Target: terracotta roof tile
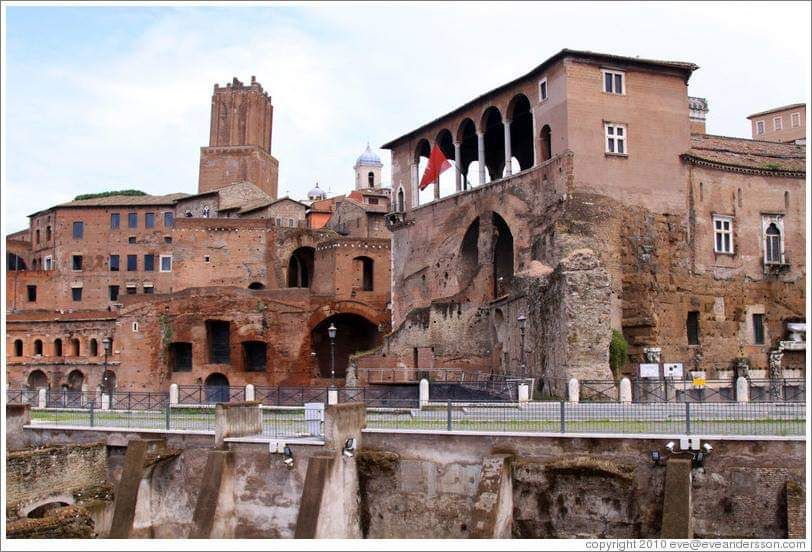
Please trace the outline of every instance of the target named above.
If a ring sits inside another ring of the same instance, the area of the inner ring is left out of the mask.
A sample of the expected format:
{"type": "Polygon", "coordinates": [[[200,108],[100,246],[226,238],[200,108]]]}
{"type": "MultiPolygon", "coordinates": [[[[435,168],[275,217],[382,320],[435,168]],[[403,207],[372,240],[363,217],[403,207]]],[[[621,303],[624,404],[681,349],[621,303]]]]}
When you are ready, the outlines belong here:
{"type": "Polygon", "coordinates": [[[715,163],[751,169],[770,171],[805,172],[805,146],[788,143],[779,143],[711,135],[691,135],[691,147],[686,154],[691,157],[715,163]]]}

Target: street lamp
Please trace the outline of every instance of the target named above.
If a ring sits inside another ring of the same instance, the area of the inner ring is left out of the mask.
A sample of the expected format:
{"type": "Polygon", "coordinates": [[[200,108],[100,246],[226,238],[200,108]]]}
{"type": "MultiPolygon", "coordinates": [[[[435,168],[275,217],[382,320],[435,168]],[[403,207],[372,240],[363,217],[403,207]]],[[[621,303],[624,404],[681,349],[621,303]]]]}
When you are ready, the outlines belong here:
{"type": "Polygon", "coordinates": [[[106,393],[110,396],[109,381],[109,374],[107,369],[108,363],[108,356],[111,351],[112,341],[110,337],[105,337],[102,339],[102,343],[104,351],[104,369],[102,377],[102,385],[106,393]]]}
{"type": "Polygon", "coordinates": [[[526,318],[524,314],[520,313],[517,319],[520,331],[521,338],[520,359],[520,363],[521,377],[524,378],[526,369],[525,362],[525,338],[526,318]]]}
{"type": "Polygon", "coordinates": [[[331,383],[332,387],[335,387],[335,341],[337,329],[332,321],[328,329],[328,334],[330,338],[331,344],[331,383]]]}

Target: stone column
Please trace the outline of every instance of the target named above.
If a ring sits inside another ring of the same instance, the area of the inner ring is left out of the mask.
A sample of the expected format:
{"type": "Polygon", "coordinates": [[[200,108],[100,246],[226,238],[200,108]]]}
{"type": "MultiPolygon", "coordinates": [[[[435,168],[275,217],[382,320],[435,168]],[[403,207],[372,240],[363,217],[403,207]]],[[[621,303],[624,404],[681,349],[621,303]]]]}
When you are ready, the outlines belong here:
{"type": "Polygon", "coordinates": [[[511,120],[505,120],[503,124],[504,128],[504,140],[505,162],[505,177],[508,177],[512,175],[512,171],[511,162],[512,155],[511,138],[510,130],[511,120]]]}
{"type": "Polygon", "coordinates": [[[461,142],[454,142],[454,146],[455,178],[455,190],[458,192],[463,189],[462,175],[461,168],[462,159],[461,154],[461,142]]]}
{"type": "Polygon", "coordinates": [[[569,379],[568,388],[568,396],[569,402],[574,403],[578,403],[580,396],[580,386],[579,381],[575,378],[569,379]]]}
{"type": "Polygon", "coordinates": [[[174,383],[170,385],[169,392],[169,401],[170,405],[177,405],[179,401],[179,389],[177,384],[174,383]]]}
{"type": "Polygon", "coordinates": [[[627,377],[623,377],[620,382],[620,386],[619,399],[622,404],[630,404],[632,401],[632,393],[631,382],[627,377]]]}
{"type": "Polygon", "coordinates": [[[436,200],[440,199],[440,175],[438,175],[434,183],[434,200],[436,200]]]}
{"type": "Polygon", "coordinates": [[[254,401],[255,399],[255,389],[253,385],[248,383],[245,387],[245,401],[250,402],[254,401]]]}
{"type": "Polygon", "coordinates": [[[411,178],[411,206],[416,208],[419,204],[419,194],[418,185],[419,177],[418,172],[419,168],[417,163],[413,163],[410,168],[411,178]]]}
{"type": "Polygon", "coordinates": [[[421,408],[427,405],[429,401],[429,381],[425,378],[420,380],[419,385],[419,404],[421,408]]]}
{"type": "Polygon", "coordinates": [[[484,133],[477,132],[478,148],[479,179],[479,184],[481,185],[485,184],[486,173],[485,158],[485,150],[484,133]]]}

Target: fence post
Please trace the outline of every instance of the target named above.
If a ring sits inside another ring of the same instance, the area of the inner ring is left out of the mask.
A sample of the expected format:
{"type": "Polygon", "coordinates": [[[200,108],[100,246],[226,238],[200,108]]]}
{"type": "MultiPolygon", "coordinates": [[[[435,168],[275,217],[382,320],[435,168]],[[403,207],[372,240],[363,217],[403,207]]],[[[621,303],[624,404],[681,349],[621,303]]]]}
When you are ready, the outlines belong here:
{"type": "Polygon", "coordinates": [[[178,384],[172,383],[169,388],[169,404],[171,405],[178,404],[179,400],[179,391],[178,384]]]}
{"type": "Polygon", "coordinates": [[[255,400],[255,389],[253,385],[248,383],[245,387],[244,396],[245,401],[247,402],[251,402],[255,400]]]}
{"type": "Polygon", "coordinates": [[[571,378],[568,383],[568,398],[570,402],[574,403],[578,403],[580,398],[580,382],[575,378],[571,378]]]}
{"type": "Polygon", "coordinates": [[[747,403],[749,400],[749,387],[747,379],[743,376],[739,376],[736,380],[736,401],[739,403],[747,403]]]}
{"type": "Polygon", "coordinates": [[[450,431],[452,430],[452,402],[450,398],[447,402],[447,430],[450,431]]]}
{"type": "Polygon", "coordinates": [[[41,408],[46,408],[47,404],[47,389],[45,388],[40,388],[38,391],[38,407],[41,408]]]}
{"type": "Polygon", "coordinates": [[[690,402],[686,401],[685,403],[685,410],[686,430],[686,434],[691,434],[691,413],[690,402]]]}
{"type": "Polygon", "coordinates": [[[619,399],[622,404],[630,404],[632,401],[631,381],[625,377],[621,379],[619,387],[619,399]]]}
{"type": "Polygon", "coordinates": [[[428,404],[429,400],[429,381],[424,378],[420,380],[419,387],[419,407],[422,408],[428,404]]]}
{"type": "Polygon", "coordinates": [[[565,433],[566,426],[565,423],[565,406],[566,402],[562,400],[561,400],[559,404],[560,404],[560,431],[562,434],[565,433]]]}

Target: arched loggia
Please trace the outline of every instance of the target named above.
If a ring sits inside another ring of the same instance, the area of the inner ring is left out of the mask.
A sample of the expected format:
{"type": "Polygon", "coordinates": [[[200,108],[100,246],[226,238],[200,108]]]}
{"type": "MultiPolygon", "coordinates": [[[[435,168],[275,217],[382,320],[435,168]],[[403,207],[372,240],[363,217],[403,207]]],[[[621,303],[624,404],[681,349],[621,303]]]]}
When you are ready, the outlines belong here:
{"type": "Polygon", "coordinates": [[[534,165],[533,138],[533,116],[529,99],[523,94],[517,94],[510,102],[507,109],[507,120],[510,120],[510,132],[511,154],[518,162],[520,170],[525,170],[530,168],[534,165]]]}
{"type": "Polygon", "coordinates": [[[475,124],[470,118],[466,118],[461,123],[457,132],[457,141],[460,145],[460,157],[459,164],[463,176],[462,181],[462,190],[468,190],[473,184],[478,183],[478,173],[469,171],[470,165],[478,160],[478,141],[475,124]]]}
{"type": "Polygon", "coordinates": [[[414,163],[416,167],[416,174],[413,176],[414,180],[414,186],[413,193],[417,194],[418,200],[418,205],[427,203],[433,200],[434,194],[432,187],[428,186],[423,190],[419,190],[419,184],[427,166],[431,150],[431,146],[428,140],[422,138],[416,146],[414,158],[414,163]]]}
{"type": "Polygon", "coordinates": [[[504,127],[500,111],[494,106],[490,106],[483,114],[481,124],[481,128],[484,133],[485,159],[486,170],[491,181],[501,178],[504,170],[505,162],[505,144],[504,127]]]}
{"type": "Polygon", "coordinates": [[[443,129],[438,134],[436,140],[437,145],[444,155],[449,161],[452,167],[441,174],[439,178],[440,182],[440,186],[439,197],[444,197],[449,195],[455,193],[456,189],[455,178],[456,180],[455,157],[453,138],[451,132],[447,129],[443,129]]]}
{"type": "Polygon", "coordinates": [[[312,284],[314,273],[314,260],[315,250],[311,247],[300,247],[293,252],[288,264],[288,287],[292,287],[309,288],[312,284]]]}

